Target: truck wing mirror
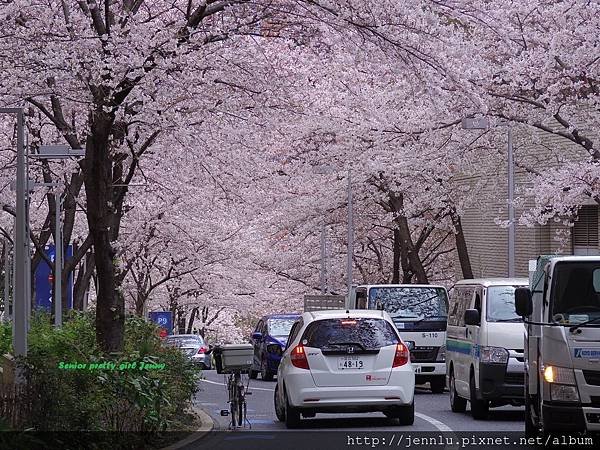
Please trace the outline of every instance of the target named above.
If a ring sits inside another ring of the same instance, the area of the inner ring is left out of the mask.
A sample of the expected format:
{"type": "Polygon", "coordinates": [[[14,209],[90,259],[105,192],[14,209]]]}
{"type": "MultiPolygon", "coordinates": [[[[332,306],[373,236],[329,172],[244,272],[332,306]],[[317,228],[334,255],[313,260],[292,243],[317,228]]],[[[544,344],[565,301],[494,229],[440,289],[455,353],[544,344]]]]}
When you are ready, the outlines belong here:
{"type": "Polygon", "coordinates": [[[478,310],[476,309],[467,309],[464,314],[464,320],[466,325],[480,325],[480,314],[478,310]]]}
{"type": "Polygon", "coordinates": [[[518,315],[522,317],[530,316],[532,312],[533,308],[531,294],[531,292],[529,288],[520,287],[515,290],[515,310],[518,315]]]}

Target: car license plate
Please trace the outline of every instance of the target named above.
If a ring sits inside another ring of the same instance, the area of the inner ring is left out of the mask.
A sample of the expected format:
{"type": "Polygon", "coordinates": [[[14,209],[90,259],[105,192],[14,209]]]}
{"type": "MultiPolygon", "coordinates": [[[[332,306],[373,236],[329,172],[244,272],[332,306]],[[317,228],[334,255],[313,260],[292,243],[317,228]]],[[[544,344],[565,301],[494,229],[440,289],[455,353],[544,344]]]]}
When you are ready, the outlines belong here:
{"type": "Polygon", "coordinates": [[[414,373],[421,373],[421,366],[415,366],[417,365],[413,366],[414,373]]]}
{"type": "Polygon", "coordinates": [[[347,369],[363,369],[365,366],[364,362],[359,356],[355,356],[343,357],[338,358],[338,369],[342,370],[347,369]]]}

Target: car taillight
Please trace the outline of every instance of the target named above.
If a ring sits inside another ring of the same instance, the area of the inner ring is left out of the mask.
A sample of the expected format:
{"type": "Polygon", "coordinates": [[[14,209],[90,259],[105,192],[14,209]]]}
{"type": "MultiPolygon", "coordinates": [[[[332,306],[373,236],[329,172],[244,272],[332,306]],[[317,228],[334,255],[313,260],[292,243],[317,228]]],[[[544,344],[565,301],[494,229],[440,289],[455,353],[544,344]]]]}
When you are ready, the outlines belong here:
{"type": "Polygon", "coordinates": [[[293,366],[303,369],[309,369],[309,365],[308,360],[305,353],[303,345],[297,345],[291,352],[291,356],[290,356],[293,366]]]}
{"type": "Polygon", "coordinates": [[[197,354],[204,354],[208,349],[207,347],[201,346],[198,350],[197,354]]]}
{"type": "Polygon", "coordinates": [[[392,367],[398,367],[407,364],[409,360],[409,351],[404,343],[397,343],[396,349],[392,367]]]}

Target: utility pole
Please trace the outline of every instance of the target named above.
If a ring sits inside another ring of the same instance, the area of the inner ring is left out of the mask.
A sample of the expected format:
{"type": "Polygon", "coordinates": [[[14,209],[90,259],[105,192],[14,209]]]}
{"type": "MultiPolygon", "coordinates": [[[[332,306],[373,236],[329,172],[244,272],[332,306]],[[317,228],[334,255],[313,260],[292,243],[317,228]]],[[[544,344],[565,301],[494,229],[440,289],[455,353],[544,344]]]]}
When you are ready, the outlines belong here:
{"type": "Polygon", "coordinates": [[[55,317],[55,326],[60,327],[62,324],[62,278],[63,246],[61,216],[61,197],[58,187],[55,187],[55,194],[55,259],[54,263],[55,267],[55,276],[54,282],[55,288],[54,295],[55,317]]]}
{"type": "MultiPolygon", "coordinates": [[[[24,112],[22,108],[0,108],[0,113],[7,114],[15,114],[17,118],[17,151],[16,164],[17,168],[16,185],[16,221],[14,255],[15,259],[13,308],[14,312],[13,324],[14,324],[13,344],[15,356],[20,357],[27,356],[27,341],[28,319],[27,314],[28,308],[26,302],[29,297],[28,292],[31,288],[27,284],[27,270],[29,265],[26,260],[30,257],[27,221],[27,203],[28,181],[26,174],[25,142],[24,131],[24,112]]],[[[21,373],[17,373],[17,382],[24,382],[23,377],[21,373]]]]}
{"type": "Polygon", "coordinates": [[[512,129],[509,123],[508,128],[508,204],[509,219],[508,238],[508,277],[512,279],[515,275],[515,211],[513,201],[514,203],[514,155],[513,150],[512,129]]]}
{"type": "Polygon", "coordinates": [[[354,244],[353,207],[352,189],[351,178],[351,172],[348,168],[348,184],[347,188],[348,210],[348,232],[347,255],[347,287],[348,295],[350,295],[353,279],[353,242],[354,244]]]}

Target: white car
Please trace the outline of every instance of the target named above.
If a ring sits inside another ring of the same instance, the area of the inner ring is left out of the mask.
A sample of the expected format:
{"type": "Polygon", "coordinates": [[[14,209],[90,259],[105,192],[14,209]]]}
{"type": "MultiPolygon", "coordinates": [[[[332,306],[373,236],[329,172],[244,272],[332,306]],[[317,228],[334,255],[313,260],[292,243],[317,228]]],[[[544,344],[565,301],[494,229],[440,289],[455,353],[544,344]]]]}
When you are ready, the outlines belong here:
{"type": "Polygon", "coordinates": [[[402,340],[388,312],[375,310],[330,310],[303,313],[291,329],[287,348],[282,357],[278,370],[274,401],[277,418],[286,423],[287,428],[297,428],[300,424],[300,417],[314,417],[316,413],[341,413],[382,411],[387,417],[397,419],[401,425],[412,425],[414,421],[414,393],[415,377],[408,348],[402,340]]]}

